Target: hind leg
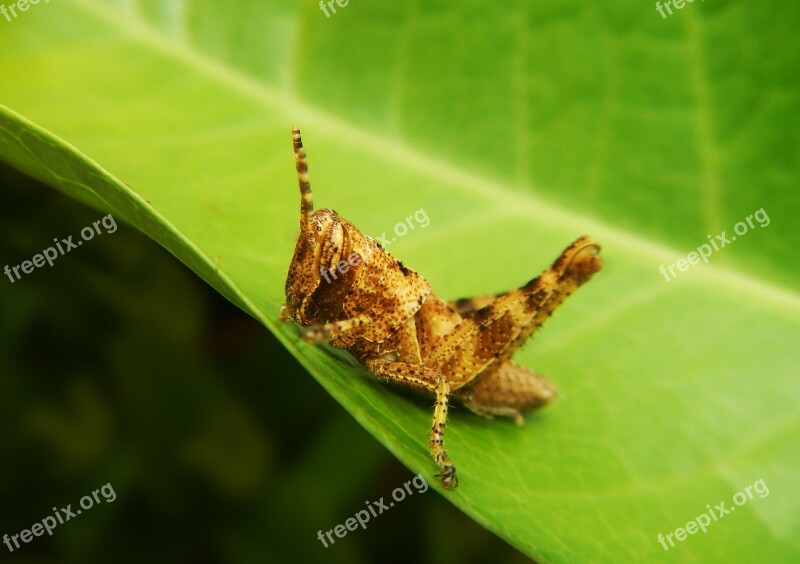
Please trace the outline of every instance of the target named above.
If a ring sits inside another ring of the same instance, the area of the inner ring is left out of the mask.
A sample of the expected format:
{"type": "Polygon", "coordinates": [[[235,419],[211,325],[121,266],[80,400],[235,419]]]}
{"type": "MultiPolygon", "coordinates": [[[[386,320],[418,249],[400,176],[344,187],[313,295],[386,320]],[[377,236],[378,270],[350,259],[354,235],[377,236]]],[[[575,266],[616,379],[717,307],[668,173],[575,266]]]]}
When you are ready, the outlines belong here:
{"type": "Polygon", "coordinates": [[[489,295],[477,296],[449,301],[447,305],[461,316],[466,317],[470,316],[478,310],[493,303],[498,298],[506,294],[504,293],[493,295],[489,295]]]}
{"type": "Polygon", "coordinates": [[[497,368],[480,375],[468,385],[454,392],[454,396],[473,412],[491,419],[495,416],[503,416],[512,418],[518,426],[524,423],[521,412],[527,410],[541,408],[554,399],[557,394],[553,384],[530,371],[509,361],[502,364],[497,368]]]}
{"type": "Polygon", "coordinates": [[[599,245],[587,237],[580,237],[566,249],[550,268],[520,288],[507,292],[485,306],[466,314],[458,325],[438,340],[426,356],[425,365],[442,370],[454,391],[507,362],[514,353],[544,322],[552,313],[573,291],[591,278],[603,265],[598,255],[599,245]]]}

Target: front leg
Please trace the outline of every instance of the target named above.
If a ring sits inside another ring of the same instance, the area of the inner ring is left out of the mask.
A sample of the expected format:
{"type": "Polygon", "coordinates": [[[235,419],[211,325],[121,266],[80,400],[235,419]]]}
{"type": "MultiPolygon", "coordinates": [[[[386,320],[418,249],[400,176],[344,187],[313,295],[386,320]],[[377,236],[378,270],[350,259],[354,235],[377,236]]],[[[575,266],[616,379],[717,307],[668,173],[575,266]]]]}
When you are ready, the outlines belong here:
{"type": "Polygon", "coordinates": [[[376,376],[427,390],[436,394],[436,401],[430,435],[429,445],[431,454],[436,463],[443,470],[435,476],[441,478],[443,486],[447,489],[458,487],[458,480],[455,467],[444,448],[444,432],[446,423],[450,390],[447,380],[444,376],[428,368],[419,365],[378,359],[367,359],[366,364],[369,370],[376,376]]]}
{"type": "Polygon", "coordinates": [[[371,323],[371,319],[366,316],[358,316],[358,317],[332,322],[322,325],[313,325],[302,328],[301,335],[306,342],[313,343],[331,339],[338,336],[343,336],[342,334],[346,332],[365,327],[371,323]]]}

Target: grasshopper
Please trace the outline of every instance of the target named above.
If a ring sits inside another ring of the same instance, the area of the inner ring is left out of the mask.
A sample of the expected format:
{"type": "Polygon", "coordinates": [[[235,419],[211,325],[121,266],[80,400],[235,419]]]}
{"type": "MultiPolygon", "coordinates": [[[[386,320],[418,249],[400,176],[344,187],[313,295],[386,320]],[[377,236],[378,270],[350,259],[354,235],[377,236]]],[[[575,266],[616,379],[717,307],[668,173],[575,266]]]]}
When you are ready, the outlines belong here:
{"type": "Polygon", "coordinates": [[[302,338],[308,342],[329,341],[332,346],[348,351],[376,377],[401,383],[436,395],[429,441],[430,453],[441,471],[436,475],[447,489],[458,487],[457,471],[443,444],[450,394],[474,413],[487,417],[506,416],[523,425],[522,411],[543,407],[555,397],[556,389],[550,382],[510,360],[514,353],[574,290],[587,281],[601,268],[600,246],[586,235],[570,244],[547,270],[520,288],[499,294],[445,302],[432,289],[428,281],[384,250],[382,246],[331,209],[314,210],[306,155],[298,126],[293,126],[293,146],[301,198],[300,231],[285,285],[286,302],[281,310],[281,318],[302,324],[302,338]]]}

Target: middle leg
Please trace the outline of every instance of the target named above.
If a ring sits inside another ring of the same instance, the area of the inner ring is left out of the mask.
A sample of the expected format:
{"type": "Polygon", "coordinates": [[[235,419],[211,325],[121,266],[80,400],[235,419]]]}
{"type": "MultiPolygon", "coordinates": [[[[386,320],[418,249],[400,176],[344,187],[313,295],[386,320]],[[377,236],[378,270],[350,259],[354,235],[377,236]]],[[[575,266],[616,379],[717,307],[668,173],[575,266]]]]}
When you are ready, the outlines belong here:
{"type": "Polygon", "coordinates": [[[458,487],[458,480],[455,466],[444,448],[444,432],[446,423],[450,390],[447,380],[443,375],[423,366],[407,363],[391,361],[380,359],[367,359],[366,365],[370,372],[377,376],[427,390],[436,394],[436,401],[429,440],[430,452],[436,463],[443,470],[435,476],[441,478],[443,486],[447,489],[458,487]]]}

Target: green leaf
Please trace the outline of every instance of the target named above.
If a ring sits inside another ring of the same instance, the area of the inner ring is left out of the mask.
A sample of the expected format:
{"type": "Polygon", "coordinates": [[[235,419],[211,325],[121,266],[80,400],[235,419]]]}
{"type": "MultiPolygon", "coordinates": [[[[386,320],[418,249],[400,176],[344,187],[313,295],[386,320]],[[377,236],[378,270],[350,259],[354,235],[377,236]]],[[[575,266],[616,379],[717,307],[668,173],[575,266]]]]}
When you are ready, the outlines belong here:
{"type": "Polygon", "coordinates": [[[516,360],[555,381],[562,397],[520,428],[453,409],[445,443],[459,470],[461,488],[442,495],[529,556],[547,561],[656,559],[665,553],[656,537],[666,535],[761,480],[769,488],[668,551],[682,559],[778,561],[800,558],[800,424],[798,361],[800,264],[796,259],[798,196],[798,6],[787,2],[764,11],[732,2],[687,3],[666,20],[644,4],[627,1],[587,4],[556,0],[536,6],[471,1],[379,4],[354,0],[327,19],[316,4],[74,1],[34,4],[0,29],[0,159],[101,210],[112,212],[156,240],[212,285],[271,329],[335,398],[409,468],[430,478],[436,470],[426,450],[431,408],[377,382],[344,353],[299,343],[295,329],[277,321],[286,271],[293,249],[299,205],[289,135],[293,121],[304,128],[317,206],[334,208],[371,236],[388,233],[419,209],[431,219],[393,242],[390,251],[430,280],[440,295],[450,298],[501,291],[520,285],[542,270],[577,235],[588,233],[603,244],[604,269],[565,304],[516,360]],[[658,266],[671,265],[762,208],[771,222],[758,223],[709,258],[666,281],[658,266]]]}

